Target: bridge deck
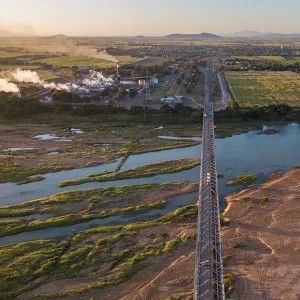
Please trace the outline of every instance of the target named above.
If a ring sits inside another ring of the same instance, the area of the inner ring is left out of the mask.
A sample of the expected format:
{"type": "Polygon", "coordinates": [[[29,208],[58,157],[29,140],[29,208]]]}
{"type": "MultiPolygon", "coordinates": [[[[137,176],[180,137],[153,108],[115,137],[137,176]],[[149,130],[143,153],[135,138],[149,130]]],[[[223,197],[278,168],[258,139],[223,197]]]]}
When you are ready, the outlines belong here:
{"type": "Polygon", "coordinates": [[[206,97],[203,121],[202,147],[200,179],[199,202],[198,218],[197,237],[196,262],[195,269],[194,299],[207,300],[221,300],[225,299],[223,276],[223,267],[220,234],[220,218],[219,207],[218,188],[215,153],[214,118],[213,116],[211,87],[212,83],[211,74],[209,70],[204,70],[206,82],[206,97]]]}

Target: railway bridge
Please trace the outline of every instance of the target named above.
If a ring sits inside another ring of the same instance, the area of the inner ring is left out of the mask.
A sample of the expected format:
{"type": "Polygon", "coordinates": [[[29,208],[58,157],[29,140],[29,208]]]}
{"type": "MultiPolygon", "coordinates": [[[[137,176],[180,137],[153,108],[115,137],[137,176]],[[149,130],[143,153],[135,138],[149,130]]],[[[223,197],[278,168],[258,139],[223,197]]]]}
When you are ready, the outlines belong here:
{"type": "Polygon", "coordinates": [[[205,103],[203,119],[202,149],[201,158],[200,182],[199,197],[198,220],[197,229],[197,240],[195,266],[194,293],[194,300],[224,300],[225,296],[223,276],[223,266],[220,233],[220,219],[217,176],[216,165],[214,122],[212,95],[212,74],[211,69],[201,69],[204,74],[206,83],[205,98],[205,103]]]}

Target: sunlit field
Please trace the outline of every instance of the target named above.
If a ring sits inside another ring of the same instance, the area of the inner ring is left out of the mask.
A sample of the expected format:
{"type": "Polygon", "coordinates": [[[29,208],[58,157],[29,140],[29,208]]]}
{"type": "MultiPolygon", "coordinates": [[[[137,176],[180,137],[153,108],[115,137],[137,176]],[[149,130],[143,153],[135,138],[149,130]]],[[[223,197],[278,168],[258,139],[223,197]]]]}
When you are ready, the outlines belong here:
{"type": "Polygon", "coordinates": [[[273,104],[286,103],[293,107],[300,107],[300,75],[293,72],[227,72],[226,77],[232,92],[237,102],[243,107],[250,107],[256,105],[263,106],[273,104]]]}
{"type": "MultiPolygon", "coordinates": [[[[35,61],[32,62],[36,62],[43,63],[64,67],[80,66],[95,67],[101,67],[103,68],[115,66],[116,64],[117,63],[98,58],[83,56],[78,57],[76,56],[57,56],[59,57],[48,58],[35,61]]],[[[121,62],[119,63],[127,64],[131,64],[136,62],[140,60],[140,58],[135,58],[128,56],[117,56],[116,59],[121,62]]]]}

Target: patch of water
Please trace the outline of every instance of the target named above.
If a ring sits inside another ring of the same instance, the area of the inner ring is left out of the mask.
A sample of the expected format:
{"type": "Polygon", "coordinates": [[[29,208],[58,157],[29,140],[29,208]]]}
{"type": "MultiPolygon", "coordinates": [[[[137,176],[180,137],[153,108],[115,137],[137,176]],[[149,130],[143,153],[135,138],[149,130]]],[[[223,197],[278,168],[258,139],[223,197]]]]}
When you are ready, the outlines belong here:
{"type": "Polygon", "coordinates": [[[71,132],[75,134],[82,134],[85,132],[81,130],[82,129],[76,128],[71,128],[71,132]]]}
{"type": "Polygon", "coordinates": [[[174,140],[190,140],[199,142],[202,141],[202,138],[198,137],[181,137],[165,136],[159,136],[157,137],[161,139],[174,140]]]}
{"type": "Polygon", "coordinates": [[[52,140],[59,139],[59,137],[55,134],[41,134],[43,135],[39,135],[32,138],[35,139],[37,139],[41,141],[52,140]]]}
{"type": "Polygon", "coordinates": [[[14,220],[31,219],[40,220],[46,219],[57,216],[54,214],[49,213],[47,214],[35,214],[26,216],[18,217],[12,217],[4,218],[0,218],[0,223],[1,221],[14,220]]]}
{"type": "Polygon", "coordinates": [[[3,152],[16,151],[29,150],[33,150],[36,148],[10,148],[2,150],[3,152]]]}
{"type": "Polygon", "coordinates": [[[84,223],[63,227],[53,227],[46,229],[36,231],[20,233],[12,236],[4,237],[0,238],[0,246],[5,246],[11,244],[36,240],[45,239],[53,239],[62,240],[64,239],[73,232],[79,232],[90,228],[107,225],[114,225],[131,223],[145,220],[146,219],[152,219],[157,218],[166,214],[179,207],[194,204],[197,202],[198,195],[197,192],[187,194],[174,196],[169,198],[166,206],[162,209],[152,210],[141,213],[137,215],[127,214],[115,216],[110,217],[101,219],[95,219],[84,223]]]}
{"type": "Polygon", "coordinates": [[[55,152],[50,152],[45,155],[56,155],[60,154],[60,152],[54,151],[55,152]]]}
{"type": "Polygon", "coordinates": [[[72,187],[68,187],[64,189],[61,189],[55,186],[61,181],[72,179],[76,179],[89,176],[87,175],[98,173],[105,170],[110,171],[114,171],[116,167],[120,162],[121,158],[116,160],[116,162],[93,167],[63,171],[55,173],[41,174],[36,174],[41,176],[42,176],[46,179],[39,182],[35,182],[24,185],[17,185],[13,183],[8,183],[0,184],[0,206],[3,206],[13,204],[18,204],[29,200],[46,197],[56,193],[62,192],[66,190],[79,189],[83,188],[82,186],[72,187]]]}
{"type": "Polygon", "coordinates": [[[67,137],[59,137],[55,134],[41,134],[43,135],[39,135],[32,138],[35,139],[42,141],[46,141],[50,140],[64,142],[72,142],[72,140],[68,139],[65,138],[67,137]]]}
{"type": "MultiPolygon", "coordinates": [[[[224,173],[224,178],[218,178],[221,210],[225,205],[224,197],[231,192],[245,187],[226,186],[226,182],[237,175],[250,174],[261,174],[258,182],[262,182],[270,174],[278,170],[280,170],[284,172],[296,165],[300,165],[299,144],[300,132],[300,128],[298,124],[267,126],[264,129],[272,128],[281,130],[280,134],[267,136],[263,135],[257,135],[258,130],[226,138],[216,140],[216,146],[217,166],[218,172],[224,173]]],[[[97,182],[76,186],[67,187],[63,189],[59,189],[55,187],[56,183],[68,179],[73,179],[82,177],[105,170],[113,171],[120,160],[114,164],[105,165],[98,167],[68,171],[44,175],[47,179],[38,183],[32,183],[25,186],[18,186],[11,184],[0,184],[0,205],[5,205],[23,202],[29,200],[47,196],[61,191],[110,186],[126,185],[150,183],[158,183],[186,181],[195,182],[199,182],[199,176],[200,168],[198,166],[190,170],[186,170],[179,173],[158,175],[150,178],[140,178],[116,181],[97,183],[97,182]]],[[[182,158],[200,158],[201,145],[190,147],[142,154],[130,156],[122,169],[126,169],[163,160],[182,158]]],[[[115,217],[87,222],[88,226],[97,226],[106,225],[117,220],[124,219],[120,216],[115,217]]],[[[63,235],[65,228],[55,228],[57,236],[63,235]]],[[[17,237],[11,237],[13,242],[9,242],[9,238],[4,238],[7,242],[12,243],[17,240],[17,237]]],[[[35,233],[29,237],[30,239],[39,234],[35,233]]],[[[126,219],[124,223],[128,222],[132,222],[132,219],[126,219]]],[[[158,210],[151,213],[160,214],[160,210],[158,210]]],[[[20,235],[24,237],[31,233],[25,233],[20,235]]],[[[49,238],[41,235],[37,238],[49,238]]],[[[56,234],[49,233],[50,238],[56,234]]],[[[79,224],[82,228],[86,224],[79,224]]],[[[82,230],[80,226],[75,230],[82,230]]],[[[146,218],[150,215],[142,215],[146,218]]],[[[69,228],[66,232],[70,232],[69,228]]]]}
{"type": "Polygon", "coordinates": [[[74,140],[66,139],[58,139],[60,140],[55,140],[55,142],[71,142],[74,140]]]}

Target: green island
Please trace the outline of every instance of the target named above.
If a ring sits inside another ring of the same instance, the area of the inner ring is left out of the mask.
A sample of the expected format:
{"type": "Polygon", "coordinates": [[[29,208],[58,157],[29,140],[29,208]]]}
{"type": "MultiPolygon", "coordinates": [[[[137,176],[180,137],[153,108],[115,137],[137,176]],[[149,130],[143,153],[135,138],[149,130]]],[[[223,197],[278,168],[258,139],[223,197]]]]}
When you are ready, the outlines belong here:
{"type": "Polygon", "coordinates": [[[59,227],[82,223],[99,218],[104,218],[129,213],[138,213],[144,211],[163,208],[166,204],[169,197],[198,190],[198,184],[171,183],[169,184],[150,184],[127,186],[108,187],[93,189],[87,189],[68,191],[52,195],[46,198],[29,201],[20,204],[0,207],[0,218],[15,218],[28,216],[28,219],[0,220],[0,237],[11,235],[27,231],[33,231],[53,227],[59,227]],[[56,215],[47,219],[35,220],[30,218],[30,215],[37,214],[44,214],[47,213],[52,213],[56,215]],[[142,197],[147,198],[141,202],[142,197]],[[160,198],[156,199],[159,192],[160,198]]]}
{"type": "Polygon", "coordinates": [[[227,185],[249,185],[254,183],[258,177],[257,175],[253,174],[249,175],[244,175],[238,176],[230,180],[225,184],[227,185]]]}
{"type": "Polygon", "coordinates": [[[80,185],[89,182],[101,182],[121,180],[126,179],[130,179],[144,177],[151,177],[155,175],[176,173],[185,170],[191,169],[200,164],[199,160],[195,159],[180,159],[174,160],[163,161],[151,164],[141,166],[134,168],[105,175],[100,175],[98,176],[94,174],[88,177],[84,178],[63,181],[57,184],[58,187],[63,187],[75,185],[80,185]]]}

